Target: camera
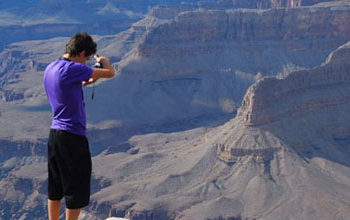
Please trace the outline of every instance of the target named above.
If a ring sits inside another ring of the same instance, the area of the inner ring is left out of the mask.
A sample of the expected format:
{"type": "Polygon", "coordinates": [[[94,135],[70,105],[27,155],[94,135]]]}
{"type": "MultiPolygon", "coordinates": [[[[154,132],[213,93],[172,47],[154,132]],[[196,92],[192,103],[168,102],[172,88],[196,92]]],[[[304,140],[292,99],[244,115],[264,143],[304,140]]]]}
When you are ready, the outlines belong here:
{"type": "MultiPolygon", "coordinates": [[[[95,62],[93,66],[93,67],[98,68],[103,68],[103,64],[100,62],[95,62]]],[[[97,54],[94,56],[99,57],[99,55],[97,54]]]]}
{"type": "Polygon", "coordinates": [[[98,68],[103,68],[103,64],[100,62],[96,62],[93,66],[93,67],[98,68]]]}

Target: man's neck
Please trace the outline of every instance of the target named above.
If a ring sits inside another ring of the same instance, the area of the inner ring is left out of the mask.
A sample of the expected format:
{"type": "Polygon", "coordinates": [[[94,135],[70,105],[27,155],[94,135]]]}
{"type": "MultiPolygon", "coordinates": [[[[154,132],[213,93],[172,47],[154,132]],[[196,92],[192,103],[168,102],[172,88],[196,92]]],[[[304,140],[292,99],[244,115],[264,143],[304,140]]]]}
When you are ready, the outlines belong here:
{"type": "Polygon", "coordinates": [[[84,64],[86,63],[86,59],[83,58],[78,56],[71,56],[71,55],[67,53],[63,55],[63,57],[71,61],[79,63],[84,64]]]}

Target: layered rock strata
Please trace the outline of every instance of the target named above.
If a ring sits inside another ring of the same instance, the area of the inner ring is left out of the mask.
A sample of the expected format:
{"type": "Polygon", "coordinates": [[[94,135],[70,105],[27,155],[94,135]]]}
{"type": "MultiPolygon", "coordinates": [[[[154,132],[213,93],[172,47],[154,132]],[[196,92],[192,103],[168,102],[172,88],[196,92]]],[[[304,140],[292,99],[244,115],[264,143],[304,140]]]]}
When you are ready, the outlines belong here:
{"type": "Polygon", "coordinates": [[[240,0],[220,0],[218,1],[202,1],[197,3],[187,4],[183,4],[171,6],[160,6],[156,7],[151,11],[151,15],[161,18],[170,18],[174,17],[181,12],[187,11],[202,10],[216,10],[244,8],[251,9],[258,9],[281,8],[293,8],[305,6],[309,6],[324,2],[331,2],[326,0],[267,0],[269,1],[261,0],[254,0],[250,1],[240,0]]]}
{"type": "Polygon", "coordinates": [[[249,10],[245,9],[231,10],[233,8],[224,8],[227,10],[205,10],[179,13],[173,18],[169,18],[167,22],[149,28],[139,46],[126,56],[118,65],[119,71],[125,74],[134,74],[140,72],[148,74],[173,75],[196,75],[206,73],[214,74],[224,70],[234,72],[238,70],[254,74],[260,72],[264,75],[271,75],[303,67],[311,67],[320,64],[331,51],[347,41],[350,32],[349,23],[349,3],[344,1],[339,3],[331,3],[317,6],[288,9],[284,8],[265,10],[249,10]]]}
{"type": "Polygon", "coordinates": [[[280,79],[273,77],[268,77],[261,80],[249,88],[243,100],[242,106],[238,112],[238,117],[242,119],[246,125],[252,126],[263,125],[295,115],[314,111],[325,110],[333,106],[338,105],[346,104],[350,102],[350,72],[350,64],[346,61],[350,59],[350,43],[339,48],[331,54],[323,65],[311,69],[294,72],[284,78],[280,79]]]}
{"type": "MultiPolygon", "coordinates": [[[[310,40],[311,41],[322,40],[346,39],[350,33],[350,29],[348,24],[349,16],[348,11],[350,7],[347,3],[338,8],[337,4],[333,7],[306,7],[295,9],[279,9],[255,11],[239,10],[225,11],[223,10],[213,11],[190,12],[179,14],[174,20],[155,28],[147,35],[145,40],[138,50],[138,55],[146,57],[152,56],[158,54],[162,56],[175,56],[187,54],[193,55],[205,52],[210,52],[210,48],[224,50],[224,44],[231,42],[251,42],[254,47],[254,42],[259,41],[277,41],[281,40],[286,41],[310,40]],[[198,44],[203,43],[209,44],[217,42],[206,50],[201,50],[198,44]],[[223,44],[221,48],[219,42],[223,44]]],[[[313,46],[318,47],[315,41],[313,46]]]]}

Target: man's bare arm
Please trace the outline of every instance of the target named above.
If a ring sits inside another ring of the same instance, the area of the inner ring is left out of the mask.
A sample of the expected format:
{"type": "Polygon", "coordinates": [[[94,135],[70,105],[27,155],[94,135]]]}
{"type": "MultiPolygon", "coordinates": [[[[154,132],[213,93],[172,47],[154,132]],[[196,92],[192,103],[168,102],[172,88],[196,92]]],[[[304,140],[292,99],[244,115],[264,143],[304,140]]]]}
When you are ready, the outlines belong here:
{"type": "Polygon", "coordinates": [[[102,63],[103,67],[104,68],[94,68],[93,71],[91,78],[95,79],[96,80],[100,78],[110,78],[114,76],[115,75],[115,71],[113,67],[111,66],[108,58],[106,57],[100,56],[102,57],[95,57],[96,61],[102,63]]]}
{"type": "Polygon", "coordinates": [[[102,63],[103,67],[104,68],[94,68],[93,71],[91,78],[88,81],[84,82],[83,81],[83,86],[86,86],[95,83],[98,79],[103,78],[111,78],[115,75],[115,71],[113,67],[111,66],[108,58],[106,57],[100,56],[102,57],[95,57],[96,61],[102,63]]]}

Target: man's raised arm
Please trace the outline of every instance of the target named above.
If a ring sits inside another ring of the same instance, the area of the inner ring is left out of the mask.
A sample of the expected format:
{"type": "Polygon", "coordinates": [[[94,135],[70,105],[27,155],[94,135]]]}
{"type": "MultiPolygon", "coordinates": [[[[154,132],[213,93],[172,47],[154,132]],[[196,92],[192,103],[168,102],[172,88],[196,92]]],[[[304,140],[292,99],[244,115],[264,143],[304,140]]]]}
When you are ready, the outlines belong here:
{"type": "Polygon", "coordinates": [[[98,79],[103,78],[111,78],[115,76],[115,72],[114,68],[110,65],[109,59],[107,57],[99,56],[95,56],[96,61],[101,63],[103,67],[104,68],[94,68],[93,71],[91,78],[87,82],[83,82],[84,87],[85,86],[93,83],[97,81],[98,79]]]}

